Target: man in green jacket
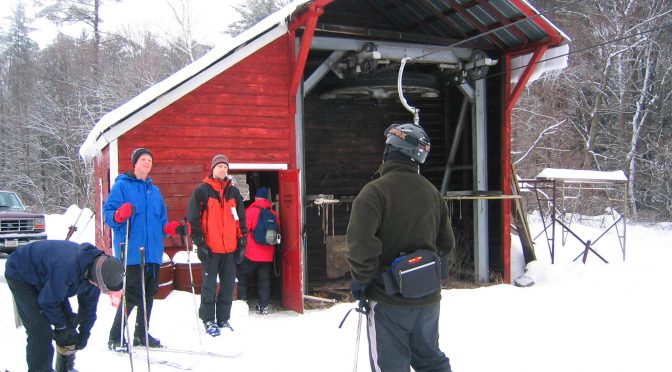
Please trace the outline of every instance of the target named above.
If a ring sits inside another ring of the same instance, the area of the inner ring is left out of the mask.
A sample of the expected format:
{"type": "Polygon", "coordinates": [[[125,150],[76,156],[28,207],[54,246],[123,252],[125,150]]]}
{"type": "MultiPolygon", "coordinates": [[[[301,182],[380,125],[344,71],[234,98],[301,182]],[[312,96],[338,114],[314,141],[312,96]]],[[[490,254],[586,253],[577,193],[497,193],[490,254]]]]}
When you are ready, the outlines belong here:
{"type": "Polygon", "coordinates": [[[447,262],[455,243],[447,206],[436,187],[419,174],[419,167],[425,160],[429,152],[430,144],[429,137],[422,128],[413,124],[393,124],[385,130],[386,144],[383,163],[380,169],[381,177],[365,185],[354,201],[347,230],[348,259],[351,269],[353,294],[359,302],[360,310],[368,313],[369,354],[372,371],[409,371],[411,366],[418,372],[433,371],[451,371],[449,360],[439,347],[438,337],[441,291],[440,286],[431,288],[431,293],[418,298],[410,298],[386,289],[382,275],[396,258],[422,249],[437,253],[443,263],[442,278],[447,277],[447,262]]]}

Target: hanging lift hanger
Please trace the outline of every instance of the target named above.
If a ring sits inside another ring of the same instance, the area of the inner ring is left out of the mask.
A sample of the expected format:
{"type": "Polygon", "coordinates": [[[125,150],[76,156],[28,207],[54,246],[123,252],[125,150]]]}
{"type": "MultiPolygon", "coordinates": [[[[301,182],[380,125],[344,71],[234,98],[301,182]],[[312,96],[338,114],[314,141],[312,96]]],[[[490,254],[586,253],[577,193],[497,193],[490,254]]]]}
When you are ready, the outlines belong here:
{"type": "Polygon", "coordinates": [[[413,59],[409,57],[406,57],[401,60],[401,62],[398,75],[397,84],[398,93],[400,100],[402,104],[406,109],[408,111],[412,114],[414,118],[412,123],[417,126],[420,126],[419,121],[419,109],[416,108],[409,105],[403,94],[402,84],[402,80],[404,68],[406,63],[413,59]]]}

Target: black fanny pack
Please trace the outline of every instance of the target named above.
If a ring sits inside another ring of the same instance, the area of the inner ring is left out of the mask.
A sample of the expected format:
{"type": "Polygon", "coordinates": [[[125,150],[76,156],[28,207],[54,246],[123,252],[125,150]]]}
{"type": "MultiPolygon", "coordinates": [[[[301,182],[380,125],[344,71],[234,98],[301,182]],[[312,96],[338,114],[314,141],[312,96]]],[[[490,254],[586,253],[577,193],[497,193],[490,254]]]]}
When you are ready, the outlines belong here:
{"type": "Polygon", "coordinates": [[[383,272],[382,276],[385,289],[388,295],[392,295],[399,294],[406,298],[416,299],[424,297],[433,293],[441,288],[441,261],[439,256],[434,252],[427,250],[420,250],[410,254],[404,255],[397,258],[393,261],[388,269],[383,272]]]}

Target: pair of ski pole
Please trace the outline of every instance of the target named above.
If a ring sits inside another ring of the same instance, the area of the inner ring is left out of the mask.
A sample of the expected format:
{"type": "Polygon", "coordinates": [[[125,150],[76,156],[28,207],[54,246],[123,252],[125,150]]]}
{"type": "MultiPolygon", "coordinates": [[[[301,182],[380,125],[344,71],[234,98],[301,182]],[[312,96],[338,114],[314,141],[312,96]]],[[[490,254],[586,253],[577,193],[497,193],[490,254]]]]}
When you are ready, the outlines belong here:
{"type": "MultiPolygon", "coordinates": [[[[128,245],[130,233],[130,217],[126,224],[126,234],[124,248],[121,252],[124,263],[124,272],[122,288],[122,319],[120,333],[120,340],[124,340],[124,331],[125,329],[127,344],[127,350],[129,357],[131,371],[134,371],[134,367],[130,334],[130,330],[128,326],[128,319],[126,299],[127,279],[128,255],[128,245]]],[[[151,362],[149,352],[148,320],[145,281],[145,261],[144,247],[139,247],[140,257],[140,276],[142,292],[142,299],[144,327],[146,354],[147,352],[147,366],[149,372],[151,368],[151,362]]],[[[123,341],[119,342],[123,345],[123,341]]]]}

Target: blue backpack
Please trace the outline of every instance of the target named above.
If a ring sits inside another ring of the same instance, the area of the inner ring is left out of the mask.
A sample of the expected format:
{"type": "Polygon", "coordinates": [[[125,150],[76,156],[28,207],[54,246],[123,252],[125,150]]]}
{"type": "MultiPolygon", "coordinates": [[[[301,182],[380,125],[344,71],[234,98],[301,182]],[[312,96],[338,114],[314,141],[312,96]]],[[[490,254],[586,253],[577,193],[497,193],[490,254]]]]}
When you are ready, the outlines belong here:
{"type": "Polygon", "coordinates": [[[260,209],[259,218],[256,226],[253,232],[253,237],[256,242],[265,245],[275,245],[278,241],[278,235],[279,229],[278,222],[276,217],[269,208],[256,207],[260,209]]]}

